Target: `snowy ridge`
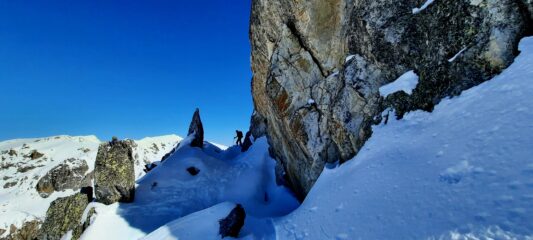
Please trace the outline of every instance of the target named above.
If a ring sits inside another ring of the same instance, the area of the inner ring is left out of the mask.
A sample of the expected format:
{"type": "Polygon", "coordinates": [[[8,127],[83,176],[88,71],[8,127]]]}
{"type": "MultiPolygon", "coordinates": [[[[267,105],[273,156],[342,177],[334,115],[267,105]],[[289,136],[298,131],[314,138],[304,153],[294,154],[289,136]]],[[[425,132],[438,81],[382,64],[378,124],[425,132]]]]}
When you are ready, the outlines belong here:
{"type": "MultiPolygon", "coordinates": [[[[96,209],[97,216],[92,224],[83,235],[81,239],[138,239],[159,228],[149,239],[175,239],[179,236],[194,234],[190,228],[184,228],[180,223],[193,224],[188,220],[176,220],[190,214],[210,208],[224,202],[241,203],[246,211],[246,224],[240,234],[257,237],[274,236],[273,227],[270,222],[270,228],[263,227],[272,217],[285,215],[298,206],[298,202],[287,189],[276,185],[274,170],[275,161],[268,156],[268,146],[264,138],[258,139],[246,153],[240,153],[240,148],[235,146],[223,151],[211,144],[207,144],[203,149],[190,147],[188,143],[192,140],[186,137],[174,153],[160,165],[139,180],[134,202],[130,204],[121,204],[117,203],[107,206],[97,203],[92,204],[96,209]],[[191,167],[196,167],[199,171],[198,175],[193,176],[186,171],[191,167]],[[108,227],[113,225],[113,231],[107,231],[108,227]]],[[[195,218],[196,229],[218,234],[218,228],[213,230],[206,227],[205,222],[210,224],[218,222],[220,214],[201,215],[205,218],[195,218]]],[[[204,235],[204,239],[217,239],[217,235],[204,235]]],[[[214,211],[220,213],[215,206],[214,211]]],[[[226,204],[224,212],[228,209],[226,204]]],[[[212,212],[212,209],[204,212],[212,212]]]]}

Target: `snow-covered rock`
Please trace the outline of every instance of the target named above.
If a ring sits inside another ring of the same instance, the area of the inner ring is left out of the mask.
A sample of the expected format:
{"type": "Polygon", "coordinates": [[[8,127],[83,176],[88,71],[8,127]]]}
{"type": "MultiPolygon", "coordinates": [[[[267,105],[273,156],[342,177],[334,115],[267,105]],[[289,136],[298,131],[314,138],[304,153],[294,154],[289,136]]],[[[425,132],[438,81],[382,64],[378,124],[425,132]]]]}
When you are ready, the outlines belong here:
{"type": "MultiPolygon", "coordinates": [[[[64,186],[64,190],[55,189],[47,198],[42,198],[36,188],[38,182],[63,164],[67,164],[71,170],[82,167],[74,172],[82,173],[84,161],[87,165],[84,182],[93,171],[98,147],[101,141],[94,136],[55,136],[53,137],[7,140],[0,143],[0,238],[10,235],[10,229],[14,229],[16,235],[25,238],[33,238],[41,223],[51,202],[60,197],[70,196],[78,191],[78,186],[72,186],[73,182],[60,180],[61,176],[54,174],[59,177],[51,182],[58,181],[58,186],[64,186]],[[33,152],[44,154],[38,158],[35,154],[33,161],[31,156],[33,152]],[[71,164],[68,159],[75,159],[76,164],[71,164]]],[[[181,138],[175,135],[159,136],[134,141],[133,153],[135,160],[135,172],[138,179],[144,175],[143,168],[146,163],[159,160],[169,151],[175,147],[181,138]]]]}

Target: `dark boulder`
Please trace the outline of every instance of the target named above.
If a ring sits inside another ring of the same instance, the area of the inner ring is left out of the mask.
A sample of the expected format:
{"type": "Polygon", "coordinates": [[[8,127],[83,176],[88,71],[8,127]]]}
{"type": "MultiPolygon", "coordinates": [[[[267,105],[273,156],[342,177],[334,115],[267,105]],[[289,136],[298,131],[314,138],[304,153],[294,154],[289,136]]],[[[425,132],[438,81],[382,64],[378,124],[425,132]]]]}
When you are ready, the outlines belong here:
{"type": "Polygon", "coordinates": [[[80,221],[89,202],[89,200],[85,194],[80,193],[67,197],[59,198],[52,202],[46,214],[46,219],[42,225],[38,239],[43,240],[60,240],[68,231],[72,231],[72,239],[77,239],[81,236],[83,229],[83,225],[80,221]]]}
{"type": "Polygon", "coordinates": [[[200,171],[198,168],[194,167],[190,167],[186,169],[189,174],[193,176],[197,175],[200,171]]]}
{"type": "Polygon", "coordinates": [[[32,160],[35,160],[40,158],[44,156],[44,154],[39,152],[36,150],[32,150],[29,154],[24,157],[29,158],[32,160]]]}
{"type": "Polygon", "coordinates": [[[66,160],[62,163],[52,169],[41,178],[36,185],[36,189],[40,196],[45,198],[55,191],[63,191],[69,189],[77,190],[83,187],[91,185],[91,178],[86,176],[85,174],[88,170],[88,166],[85,160],[71,158],[66,160]]]}
{"type": "Polygon", "coordinates": [[[196,109],[193,116],[192,120],[190,124],[188,132],[188,136],[189,136],[194,133],[194,138],[191,143],[192,148],[193,147],[198,147],[203,148],[204,137],[204,133],[203,126],[201,121],[199,109],[196,109]]]}
{"type": "Polygon", "coordinates": [[[222,238],[228,237],[238,237],[240,231],[244,223],[246,215],[244,208],[239,204],[236,205],[236,206],[229,214],[226,218],[219,220],[219,234],[220,234],[222,238]]]}
{"type": "Polygon", "coordinates": [[[132,153],[132,144],[130,140],[120,141],[115,138],[110,142],[101,144],[99,147],[95,163],[94,178],[96,201],[106,204],[111,204],[117,202],[131,202],[134,200],[135,186],[134,161],[132,153]]]}

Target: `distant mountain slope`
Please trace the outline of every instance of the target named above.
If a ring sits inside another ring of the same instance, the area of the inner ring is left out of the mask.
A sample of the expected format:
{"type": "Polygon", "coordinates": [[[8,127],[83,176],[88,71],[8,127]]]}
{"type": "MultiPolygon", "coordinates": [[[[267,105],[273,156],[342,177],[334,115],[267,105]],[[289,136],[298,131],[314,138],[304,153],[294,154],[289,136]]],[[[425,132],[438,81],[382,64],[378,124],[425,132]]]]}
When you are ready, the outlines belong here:
{"type": "MultiPolygon", "coordinates": [[[[25,222],[36,219],[42,220],[50,203],[57,198],[71,195],[78,190],[69,189],[62,191],[53,191],[49,197],[44,198],[36,191],[36,185],[50,170],[55,169],[62,164],[72,168],[79,168],[82,172],[80,178],[86,177],[91,186],[90,181],[98,148],[101,142],[96,136],[55,136],[53,137],[9,140],[0,142],[0,226],[5,232],[0,231],[0,237],[8,235],[11,225],[19,229],[25,222]]],[[[144,173],[143,168],[145,164],[159,160],[167,153],[177,145],[181,138],[175,135],[168,135],[159,137],[145,138],[134,142],[133,152],[135,161],[135,173],[137,178],[142,177],[144,173]]]]}

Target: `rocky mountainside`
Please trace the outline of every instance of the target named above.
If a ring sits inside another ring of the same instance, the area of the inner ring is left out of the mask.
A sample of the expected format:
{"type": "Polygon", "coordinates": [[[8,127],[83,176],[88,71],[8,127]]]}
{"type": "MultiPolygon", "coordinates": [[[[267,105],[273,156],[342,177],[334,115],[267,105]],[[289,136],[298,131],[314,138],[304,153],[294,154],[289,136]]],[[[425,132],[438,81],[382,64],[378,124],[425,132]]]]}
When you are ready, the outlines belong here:
{"type": "Polygon", "coordinates": [[[338,161],[343,162],[352,158],[372,134],[371,126],[382,119],[381,113],[386,109],[391,109],[399,119],[407,112],[418,109],[429,111],[444,97],[459,95],[462,91],[489,79],[510,65],[518,52],[517,46],[520,39],[533,33],[533,3],[529,0],[414,0],[386,1],[322,0],[299,1],[293,0],[253,0],[250,24],[250,37],[252,45],[253,95],[256,112],[252,120],[252,132],[255,136],[266,133],[273,154],[286,174],[286,178],[301,199],[308,193],[326,164],[338,161]],[[410,95],[402,90],[386,96],[380,95],[379,88],[394,81],[403,74],[411,71],[418,75],[418,83],[410,95]]]}
{"type": "MultiPolygon", "coordinates": [[[[56,199],[72,195],[77,192],[83,187],[92,186],[96,156],[101,141],[94,136],[56,136],[54,137],[0,141],[0,240],[5,237],[15,239],[29,239],[34,237],[45,217],[48,207],[56,199]]],[[[139,140],[128,140],[132,149],[133,165],[136,180],[144,175],[144,165],[159,160],[179,143],[182,139],[174,134],[160,137],[146,138],[139,140]]]]}

